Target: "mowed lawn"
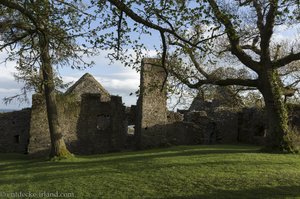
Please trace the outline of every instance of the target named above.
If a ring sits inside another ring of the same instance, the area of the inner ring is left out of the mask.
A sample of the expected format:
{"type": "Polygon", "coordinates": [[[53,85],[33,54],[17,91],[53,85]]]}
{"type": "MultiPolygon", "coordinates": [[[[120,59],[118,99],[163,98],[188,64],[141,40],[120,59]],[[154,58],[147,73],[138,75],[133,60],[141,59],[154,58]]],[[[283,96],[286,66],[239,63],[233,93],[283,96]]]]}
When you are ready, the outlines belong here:
{"type": "Polygon", "coordinates": [[[168,148],[143,151],[87,156],[77,156],[73,159],[56,162],[52,162],[45,159],[29,159],[27,155],[5,154],[0,154],[0,192],[10,193],[15,192],[30,192],[35,193],[46,192],[73,193],[75,198],[109,198],[113,199],[124,198],[237,198],[300,198],[300,155],[282,154],[269,154],[259,152],[259,147],[247,146],[236,146],[213,145],[209,146],[183,146],[168,148]]]}

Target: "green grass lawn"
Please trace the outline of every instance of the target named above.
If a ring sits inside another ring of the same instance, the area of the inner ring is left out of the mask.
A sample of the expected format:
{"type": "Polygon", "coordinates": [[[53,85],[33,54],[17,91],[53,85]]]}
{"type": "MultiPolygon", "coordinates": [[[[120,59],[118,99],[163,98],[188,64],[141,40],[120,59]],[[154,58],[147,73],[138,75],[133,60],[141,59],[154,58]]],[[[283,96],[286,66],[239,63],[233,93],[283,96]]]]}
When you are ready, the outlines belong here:
{"type": "Polygon", "coordinates": [[[26,193],[40,193],[44,192],[53,193],[73,193],[76,198],[110,198],[114,199],[123,198],[237,198],[300,198],[300,156],[288,154],[272,154],[260,153],[258,147],[248,146],[230,146],[219,145],[215,146],[184,146],[135,152],[117,153],[103,155],[79,156],[71,160],[65,160],[58,162],[53,162],[42,159],[29,159],[26,155],[6,154],[0,154],[0,194],[7,193],[21,192],[26,193]]]}

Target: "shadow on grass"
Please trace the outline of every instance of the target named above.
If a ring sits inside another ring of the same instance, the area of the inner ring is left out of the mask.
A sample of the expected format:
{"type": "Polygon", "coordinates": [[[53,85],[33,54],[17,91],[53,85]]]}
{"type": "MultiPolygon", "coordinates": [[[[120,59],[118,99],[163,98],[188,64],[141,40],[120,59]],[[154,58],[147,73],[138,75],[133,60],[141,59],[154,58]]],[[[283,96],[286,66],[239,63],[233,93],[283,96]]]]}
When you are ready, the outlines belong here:
{"type": "MultiPolygon", "coordinates": [[[[229,161],[225,159],[221,159],[218,161],[214,161],[206,160],[203,162],[196,160],[194,162],[186,163],[182,160],[178,162],[165,162],[157,164],[153,163],[154,159],[173,158],[177,160],[177,157],[187,157],[194,156],[198,158],[202,156],[211,155],[211,156],[227,154],[248,153],[255,153],[257,150],[249,149],[217,149],[207,148],[209,149],[185,147],[178,150],[171,149],[171,150],[166,149],[157,151],[157,150],[124,153],[125,155],[121,153],[92,156],[88,156],[72,161],[52,162],[48,161],[30,160],[18,163],[10,163],[0,167],[0,174],[16,176],[25,175],[31,176],[31,180],[35,182],[41,182],[49,180],[55,180],[59,178],[74,178],[74,176],[83,177],[94,175],[104,175],[117,172],[122,173],[134,173],[143,171],[152,172],[156,172],[157,170],[173,168],[182,168],[187,169],[197,167],[207,167],[211,168],[228,165],[232,168],[241,164],[240,160],[233,161],[229,161]]],[[[0,184],[10,184],[8,183],[20,184],[24,182],[25,177],[13,177],[15,178],[4,179],[0,179],[0,184]]],[[[247,162],[247,166],[269,164],[269,162],[259,162],[247,162]]]]}
{"type": "Polygon", "coordinates": [[[195,195],[182,196],[178,196],[164,197],[167,199],[221,199],[273,199],[292,198],[296,198],[300,197],[300,186],[279,186],[275,187],[258,187],[253,189],[235,190],[216,190],[212,193],[203,194],[195,195]]]}
{"type": "MultiPolygon", "coordinates": [[[[70,171],[77,172],[76,175],[85,175],[87,172],[89,176],[91,174],[86,171],[87,168],[101,172],[106,172],[102,170],[103,165],[112,169],[108,172],[114,172],[112,170],[120,170],[124,172],[139,171],[148,169],[154,170],[166,167],[178,166],[174,164],[154,165],[150,163],[156,158],[170,158],[183,157],[224,154],[245,153],[252,153],[257,151],[252,148],[248,149],[240,148],[233,149],[225,146],[179,146],[181,147],[176,147],[164,149],[156,149],[144,151],[107,154],[103,155],[81,156],[73,161],[66,161],[56,162],[46,161],[46,159],[26,159],[26,155],[8,154],[0,154],[0,159],[5,160],[3,165],[0,162],[0,174],[16,176],[27,174],[35,176],[42,175],[47,175],[47,178],[54,178],[57,176],[64,175],[63,171],[70,171]],[[132,169],[132,164],[136,164],[132,169]],[[153,167],[149,167],[150,164],[153,167]],[[58,172],[62,174],[57,174],[58,172]]],[[[22,179],[20,178],[6,180],[2,178],[0,179],[0,183],[22,183],[22,179]]],[[[182,164],[179,166],[186,166],[184,167],[192,166],[189,164],[182,164]]],[[[69,172],[66,172],[66,178],[69,172]]],[[[227,164],[234,164],[231,162],[227,164]]],[[[224,161],[222,164],[226,164],[224,161]]],[[[41,179],[35,179],[39,181],[41,179]]]]}
{"type": "MultiPolygon", "coordinates": [[[[29,160],[12,162],[13,158],[6,164],[0,166],[0,175],[4,174],[5,178],[0,178],[0,186],[4,184],[13,184],[20,187],[24,182],[28,183],[32,182],[42,184],[46,184],[50,182],[55,182],[59,183],[59,179],[67,179],[71,181],[75,181],[79,179],[89,179],[90,176],[97,176],[107,182],[114,180],[119,180],[118,175],[110,177],[116,173],[121,173],[130,175],[139,176],[141,171],[145,171],[151,174],[160,170],[179,167],[184,170],[188,170],[197,167],[205,167],[209,168],[213,171],[214,167],[230,165],[230,168],[237,168],[242,164],[248,169],[253,169],[252,165],[269,165],[270,163],[264,160],[258,161],[255,160],[242,162],[238,160],[228,160],[222,155],[229,154],[257,153],[257,149],[253,148],[225,148],[211,146],[207,147],[184,147],[134,152],[87,156],[83,156],[71,161],[51,162],[43,160],[29,160]],[[191,157],[192,155],[198,158],[194,161],[186,162],[182,159],[178,162],[177,157],[191,157]],[[167,160],[165,162],[153,163],[155,158],[174,158],[175,162],[167,160]],[[210,156],[205,161],[200,162],[201,158],[208,155],[210,156]],[[217,162],[210,158],[217,156],[221,159],[217,162]]],[[[191,195],[183,196],[177,195],[166,197],[170,199],[207,198],[273,198],[300,197],[300,186],[290,185],[292,186],[263,187],[259,187],[251,189],[237,190],[223,190],[208,188],[209,193],[191,195]]],[[[199,193],[205,191],[199,189],[199,193]]],[[[147,181],[146,178],[141,180],[147,181]]]]}
{"type": "Polygon", "coordinates": [[[156,149],[144,151],[139,151],[120,153],[115,153],[99,155],[82,156],[78,156],[80,161],[76,161],[76,157],[73,161],[63,161],[55,162],[47,161],[47,158],[41,159],[37,159],[25,158],[26,156],[17,155],[7,156],[7,159],[2,153],[0,156],[0,160],[4,158],[4,159],[17,160],[18,162],[13,162],[0,165],[0,171],[7,171],[19,169],[33,169],[37,168],[36,173],[42,167],[47,171],[55,171],[58,169],[68,169],[82,165],[85,167],[90,166],[94,166],[106,164],[115,164],[136,162],[145,161],[150,161],[157,158],[171,158],[182,157],[197,156],[230,154],[247,153],[258,153],[258,148],[237,148],[233,149],[229,148],[223,148],[219,146],[201,146],[201,148],[198,146],[190,147],[192,146],[185,146],[163,149],[156,149]],[[22,161],[19,161],[19,156],[22,161]]]}

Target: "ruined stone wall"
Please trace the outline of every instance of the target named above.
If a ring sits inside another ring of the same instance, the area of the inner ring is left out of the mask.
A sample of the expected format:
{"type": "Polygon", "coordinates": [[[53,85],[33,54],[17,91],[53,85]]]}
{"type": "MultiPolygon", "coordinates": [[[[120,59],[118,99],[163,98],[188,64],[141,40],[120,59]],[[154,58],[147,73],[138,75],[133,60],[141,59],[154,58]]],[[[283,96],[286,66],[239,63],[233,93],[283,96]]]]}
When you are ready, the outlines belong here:
{"type": "Polygon", "coordinates": [[[228,108],[230,109],[218,109],[214,110],[209,117],[213,120],[213,124],[216,126],[213,125],[214,131],[213,135],[215,139],[216,140],[212,143],[229,144],[234,144],[238,142],[238,110],[228,108]]]}
{"type": "Polygon", "coordinates": [[[178,112],[168,111],[167,114],[167,123],[173,123],[183,121],[184,117],[184,115],[178,112]]]}
{"type": "Polygon", "coordinates": [[[210,128],[211,122],[207,115],[205,111],[194,111],[190,112],[186,112],[185,117],[180,113],[169,112],[168,117],[167,133],[167,139],[170,144],[175,145],[184,145],[205,144],[209,144],[211,139],[211,132],[212,132],[210,128]]]}
{"type": "MultiPolygon", "coordinates": [[[[238,129],[238,138],[239,142],[252,144],[263,145],[265,144],[267,133],[265,123],[267,115],[265,113],[263,109],[259,108],[244,108],[243,110],[239,112],[238,118],[239,122],[238,129]]],[[[300,133],[300,107],[296,105],[290,105],[289,108],[289,123],[291,128],[295,131],[299,133],[300,133]]]]}
{"type": "Polygon", "coordinates": [[[28,149],[29,154],[49,154],[50,144],[50,138],[48,126],[48,122],[46,112],[45,101],[42,96],[42,95],[38,94],[34,94],[32,97],[32,107],[30,127],[30,137],[28,149]]]}
{"type": "Polygon", "coordinates": [[[164,137],[165,133],[164,129],[162,126],[167,123],[167,116],[166,99],[167,101],[165,85],[163,85],[166,77],[166,74],[163,68],[156,65],[160,65],[160,61],[157,59],[152,59],[148,58],[143,60],[141,68],[140,89],[140,93],[139,98],[137,104],[137,113],[136,136],[138,147],[142,147],[153,146],[160,137],[164,137]]]}
{"type": "Polygon", "coordinates": [[[101,95],[101,101],[110,101],[110,95],[106,89],[91,75],[88,73],[86,73],[73,85],[67,90],[65,94],[73,94],[76,100],[79,101],[81,100],[81,95],[87,93],[92,93],[96,94],[100,93],[101,95]]]}
{"type": "Polygon", "coordinates": [[[202,144],[233,144],[238,142],[238,117],[237,110],[233,109],[225,108],[216,109],[205,112],[207,111],[201,111],[194,111],[186,112],[184,118],[185,121],[194,123],[194,126],[202,132],[203,136],[202,144]]]}
{"type": "Polygon", "coordinates": [[[22,109],[24,110],[5,113],[0,113],[0,152],[13,153],[27,153],[28,142],[29,140],[29,134],[30,118],[31,110],[29,109],[22,109]]]}
{"type": "Polygon", "coordinates": [[[167,123],[163,124],[158,124],[151,127],[144,132],[144,136],[146,140],[142,143],[145,145],[141,146],[145,148],[162,147],[174,145],[185,145],[206,144],[211,144],[210,142],[212,139],[211,121],[206,115],[199,114],[196,112],[190,112],[189,116],[191,120],[189,121],[183,121],[183,115],[179,113],[173,112],[168,112],[168,119],[167,123]]]}
{"type": "Polygon", "coordinates": [[[101,153],[113,151],[118,151],[124,148],[126,140],[127,128],[126,116],[125,111],[125,107],[123,106],[121,97],[115,96],[111,96],[111,102],[100,102],[100,94],[84,94],[82,97],[81,109],[77,126],[77,135],[78,136],[76,153],[85,154],[101,153]]]}
{"type": "Polygon", "coordinates": [[[126,113],[127,117],[128,125],[134,125],[136,124],[137,116],[137,106],[135,105],[130,106],[132,107],[126,107],[126,113]]]}
{"type": "Polygon", "coordinates": [[[291,127],[294,131],[299,133],[300,135],[300,105],[290,105],[289,110],[290,115],[289,118],[291,127]]]}
{"type": "MultiPolygon", "coordinates": [[[[41,155],[45,155],[49,154],[50,150],[50,136],[46,111],[46,106],[44,98],[41,94],[36,94],[32,96],[32,108],[30,128],[30,137],[28,150],[30,154],[41,155]]],[[[72,95],[67,95],[59,94],[57,97],[58,114],[61,128],[63,132],[64,138],[67,146],[69,150],[73,151],[76,147],[74,144],[77,139],[77,122],[79,117],[80,107],[80,103],[74,99],[72,95]]]]}
{"type": "Polygon", "coordinates": [[[244,143],[262,145],[264,144],[264,140],[266,136],[265,123],[264,125],[265,117],[263,109],[253,108],[244,108],[243,110],[238,113],[238,141],[242,143],[244,143]]]}
{"type": "MultiPolygon", "coordinates": [[[[184,112],[185,116],[184,120],[187,122],[190,122],[194,124],[194,130],[199,129],[198,131],[202,134],[202,144],[229,144],[242,143],[260,145],[264,145],[267,131],[265,126],[266,116],[263,109],[259,108],[245,108],[241,110],[239,109],[219,107],[209,111],[196,111],[184,112]]],[[[294,107],[289,110],[290,124],[293,130],[300,133],[300,107],[294,107]]]]}
{"type": "MultiPolygon", "coordinates": [[[[112,96],[110,102],[101,102],[101,94],[83,94],[81,102],[76,99],[71,93],[66,95],[60,95],[57,97],[59,121],[67,147],[72,153],[79,154],[92,154],[120,150],[125,144],[127,128],[125,112],[125,108],[122,104],[121,98],[119,97],[112,96]]],[[[38,94],[33,96],[32,104],[32,113],[30,131],[29,153],[37,155],[47,155],[50,151],[50,139],[45,102],[42,96],[38,94]]]]}

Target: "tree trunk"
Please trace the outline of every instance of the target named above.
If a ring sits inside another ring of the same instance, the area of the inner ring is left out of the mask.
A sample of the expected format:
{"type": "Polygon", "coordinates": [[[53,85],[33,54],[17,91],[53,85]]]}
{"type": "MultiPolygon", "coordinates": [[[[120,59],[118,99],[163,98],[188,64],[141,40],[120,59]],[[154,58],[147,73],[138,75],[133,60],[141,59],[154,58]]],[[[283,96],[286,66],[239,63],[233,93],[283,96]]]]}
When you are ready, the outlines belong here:
{"type": "Polygon", "coordinates": [[[51,59],[49,53],[49,42],[48,38],[46,34],[40,33],[39,38],[39,42],[41,57],[40,56],[41,63],[41,67],[43,79],[44,93],[46,104],[46,108],[49,127],[51,142],[51,149],[50,156],[51,158],[55,157],[59,158],[68,158],[72,155],[66,147],[63,137],[62,131],[59,124],[58,115],[58,111],[56,99],[56,94],[54,82],[53,77],[53,71],[51,63],[51,59]]]}
{"type": "Polygon", "coordinates": [[[281,81],[276,70],[272,69],[268,69],[261,72],[260,77],[260,84],[259,89],[264,97],[266,113],[267,115],[266,121],[267,127],[267,135],[266,150],[275,151],[291,152],[293,153],[298,152],[300,143],[299,138],[296,133],[292,131],[289,127],[288,120],[288,112],[282,97],[282,86],[281,81]]]}

